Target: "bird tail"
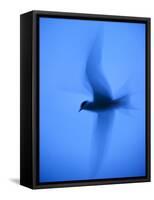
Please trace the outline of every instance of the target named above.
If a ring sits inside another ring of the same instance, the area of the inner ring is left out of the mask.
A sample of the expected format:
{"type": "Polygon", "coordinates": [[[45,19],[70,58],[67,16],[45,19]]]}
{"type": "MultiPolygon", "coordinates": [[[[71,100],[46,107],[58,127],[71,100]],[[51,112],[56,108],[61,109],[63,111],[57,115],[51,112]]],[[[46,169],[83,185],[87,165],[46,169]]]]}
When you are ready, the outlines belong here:
{"type": "Polygon", "coordinates": [[[134,109],[134,108],[131,104],[130,97],[129,93],[128,95],[123,95],[125,96],[120,97],[115,100],[114,101],[115,106],[119,108],[128,109],[134,109]]]}

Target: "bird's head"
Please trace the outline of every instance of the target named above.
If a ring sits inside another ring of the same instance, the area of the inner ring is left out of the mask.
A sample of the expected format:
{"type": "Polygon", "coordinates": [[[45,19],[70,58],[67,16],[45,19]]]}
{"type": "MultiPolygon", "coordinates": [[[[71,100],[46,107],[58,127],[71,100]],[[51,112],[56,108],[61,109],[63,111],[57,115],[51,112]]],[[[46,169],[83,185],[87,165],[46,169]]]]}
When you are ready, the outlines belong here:
{"type": "Polygon", "coordinates": [[[80,106],[79,112],[84,109],[85,109],[88,103],[88,101],[83,101],[80,106]]]}

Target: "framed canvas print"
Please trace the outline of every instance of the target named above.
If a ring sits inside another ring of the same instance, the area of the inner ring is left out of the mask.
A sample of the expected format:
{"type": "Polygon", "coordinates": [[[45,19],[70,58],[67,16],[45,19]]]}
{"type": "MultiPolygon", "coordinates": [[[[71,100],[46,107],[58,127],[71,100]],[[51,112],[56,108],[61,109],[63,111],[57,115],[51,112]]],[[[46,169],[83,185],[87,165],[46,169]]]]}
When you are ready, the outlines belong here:
{"type": "Polygon", "coordinates": [[[36,11],[32,11],[21,15],[21,31],[20,35],[21,53],[21,72],[20,76],[21,108],[20,155],[20,184],[32,188],[60,187],[120,183],[143,182],[150,181],[150,18],[100,15],[53,12],[36,11]]]}

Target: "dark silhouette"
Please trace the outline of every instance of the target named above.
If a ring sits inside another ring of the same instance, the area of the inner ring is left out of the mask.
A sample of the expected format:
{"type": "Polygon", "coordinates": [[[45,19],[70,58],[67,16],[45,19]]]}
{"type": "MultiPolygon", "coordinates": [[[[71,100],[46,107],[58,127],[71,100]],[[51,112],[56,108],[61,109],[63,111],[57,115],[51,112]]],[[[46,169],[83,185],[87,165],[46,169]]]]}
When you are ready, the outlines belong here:
{"type": "MultiPolygon", "coordinates": [[[[90,168],[92,168],[92,171],[90,176],[93,177],[97,175],[102,164],[104,153],[109,140],[107,139],[110,137],[109,132],[111,130],[114,117],[115,109],[119,109],[124,108],[128,109],[131,107],[130,104],[130,95],[128,94],[124,94],[115,99],[113,97],[110,86],[108,82],[105,77],[105,75],[103,72],[103,67],[102,63],[103,59],[103,31],[100,30],[96,37],[89,53],[89,55],[87,59],[86,68],[85,75],[86,73],[87,82],[89,83],[90,89],[93,95],[93,100],[91,101],[87,100],[83,101],[80,105],[79,112],[84,110],[94,112],[97,114],[97,118],[95,128],[92,139],[92,147],[90,168]]],[[[128,93],[128,88],[127,91],[128,93]]]]}
{"type": "Polygon", "coordinates": [[[80,107],[79,112],[82,110],[87,110],[97,112],[101,112],[109,109],[121,107],[128,107],[128,98],[130,97],[126,96],[123,96],[114,100],[115,99],[109,98],[108,100],[103,98],[102,96],[101,98],[101,93],[98,99],[93,99],[95,100],[91,102],[89,101],[84,101],[82,102],[80,107]]]}

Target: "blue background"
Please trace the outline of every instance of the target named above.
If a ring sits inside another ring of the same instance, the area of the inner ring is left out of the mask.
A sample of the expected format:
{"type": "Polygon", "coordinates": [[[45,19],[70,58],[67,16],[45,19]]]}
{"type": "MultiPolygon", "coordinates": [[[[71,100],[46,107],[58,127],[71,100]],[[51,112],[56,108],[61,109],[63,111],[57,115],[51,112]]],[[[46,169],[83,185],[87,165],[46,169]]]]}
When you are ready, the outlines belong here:
{"type": "Polygon", "coordinates": [[[41,17],[39,21],[40,29],[40,128],[40,182],[48,182],[95,179],[146,176],[145,153],[145,25],[140,23],[105,22],[99,21],[47,18],[41,17]],[[105,151],[100,160],[99,169],[93,166],[96,161],[96,154],[93,153],[97,148],[93,141],[95,137],[97,114],[89,111],[78,112],[81,103],[85,100],[92,100],[93,97],[88,85],[85,73],[86,62],[90,49],[98,34],[101,38],[102,46],[102,55],[101,66],[103,75],[109,83],[112,93],[112,97],[116,98],[120,95],[129,93],[132,108],[128,109],[117,109],[104,112],[104,121],[109,128],[102,128],[102,135],[105,131],[108,137],[103,142],[103,137],[97,138],[102,144],[102,149],[105,145],[105,151]]]}

